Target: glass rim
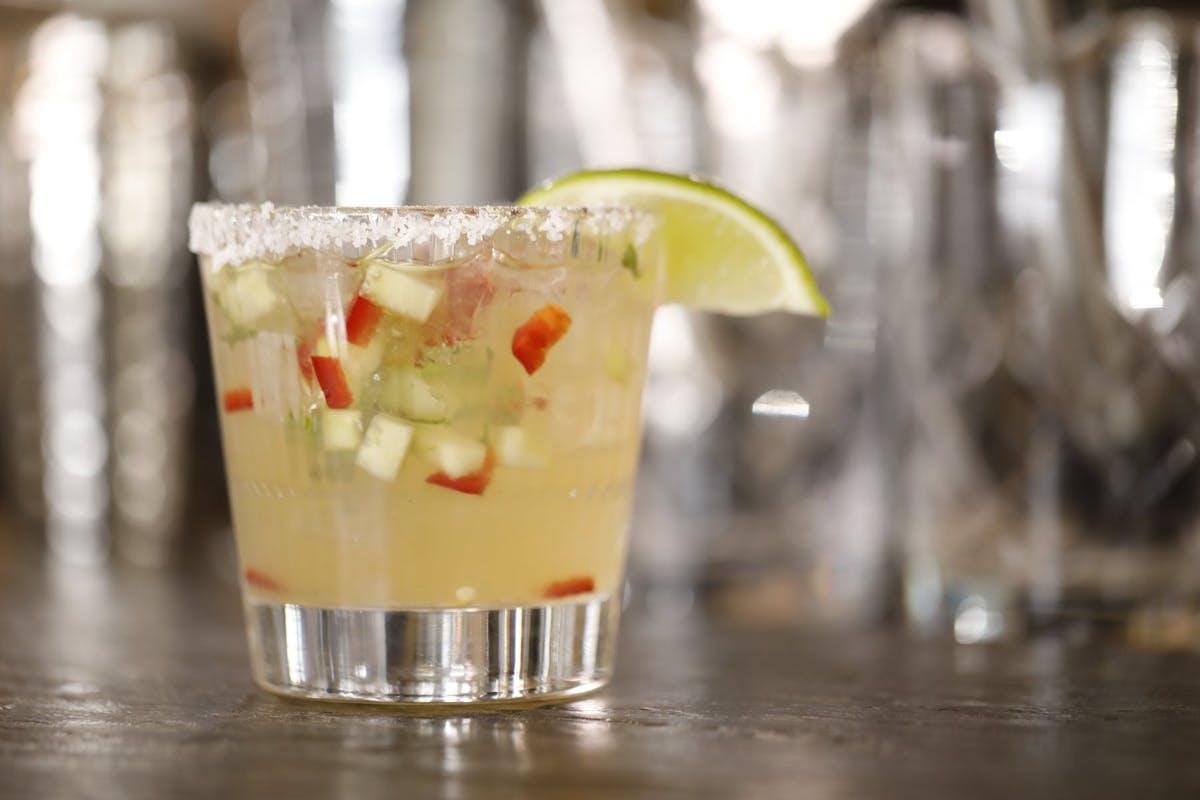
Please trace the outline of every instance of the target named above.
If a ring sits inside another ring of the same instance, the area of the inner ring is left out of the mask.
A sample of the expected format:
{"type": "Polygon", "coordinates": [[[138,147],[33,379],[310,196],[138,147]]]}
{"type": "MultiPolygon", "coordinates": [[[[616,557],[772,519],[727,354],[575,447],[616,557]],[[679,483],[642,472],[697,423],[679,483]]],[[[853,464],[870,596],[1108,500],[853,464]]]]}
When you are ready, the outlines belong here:
{"type": "Polygon", "coordinates": [[[189,220],[189,250],[213,260],[215,267],[240,263],[269,255],[280,255],[300,248],[369,247],[386,241],[401,244],[435,240],[450,244],[465,237],[469,244],[475,245],[507,223],[532,236],[554,241],[576,234],[582,226],[601,236],[628,233],[640,244],[649,236],[657,217],[648,210],[619,205],[561,206],[476,205],[472,206],[296,206],[237,203],[202,202],[193,205],[189,220]]]}

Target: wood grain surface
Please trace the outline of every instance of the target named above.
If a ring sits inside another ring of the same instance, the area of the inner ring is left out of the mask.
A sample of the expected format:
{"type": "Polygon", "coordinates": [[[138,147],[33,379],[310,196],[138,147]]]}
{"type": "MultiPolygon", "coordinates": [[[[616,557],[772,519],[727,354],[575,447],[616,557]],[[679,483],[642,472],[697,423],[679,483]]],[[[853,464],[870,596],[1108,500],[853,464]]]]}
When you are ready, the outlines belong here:
{"type": "Polygon", "coordinates": [[[651,798],[1003,798],[1200,797],[1200,657],[1046,639],[981,648],[915,640],[887,631],[744,629],[691,617],[660,619],[633,608],[625,620],[618,678],[608,690],[574,704],[536,709],[456,714],[416,714],[291,702],[261,692],[250,683],[236,589],[203,565],[168,573],[119,567],[97,570],[56,566],[11,553],[0,553],[0,798],[390,798],[394,797],[651,798]]]}

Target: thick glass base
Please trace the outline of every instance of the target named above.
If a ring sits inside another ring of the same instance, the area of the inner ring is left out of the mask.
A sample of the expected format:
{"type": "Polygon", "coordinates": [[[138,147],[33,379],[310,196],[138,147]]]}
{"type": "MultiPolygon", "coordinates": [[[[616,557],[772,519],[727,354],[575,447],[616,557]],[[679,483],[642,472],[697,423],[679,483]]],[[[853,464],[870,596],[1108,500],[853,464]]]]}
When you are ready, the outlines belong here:
{"type": "Polygon", "coordinates": [[[247,602],[248,634],[255,678],[265,689],[282,694],[313,699],[358,702],[429,704],[461,704],[552,701],[584,694],[603,686],[611,675],[620,604],[607,597],[592,597],[578,601],[560,601],[545,605],[488,609],[446,609],[392,610],[324,608],[267,602],[250,597],[247,602]]]}

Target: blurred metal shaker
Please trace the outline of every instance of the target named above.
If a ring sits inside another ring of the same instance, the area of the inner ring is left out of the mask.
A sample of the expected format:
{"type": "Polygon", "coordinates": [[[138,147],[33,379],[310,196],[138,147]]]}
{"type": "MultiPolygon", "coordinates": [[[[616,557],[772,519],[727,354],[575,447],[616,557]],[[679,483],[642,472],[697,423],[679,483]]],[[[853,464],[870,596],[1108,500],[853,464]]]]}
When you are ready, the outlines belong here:
{"type": "Polygon", "coordinates": [[[168,558],[180,525],[192,391],[185,345],[188,317],[184,296],[187,261],[181,236],[192,193],[192,110],[189,85],[180,70],[174,34],[157,24],[113,24],[67,14],[38,21],[22,50],[21,79],[5,115],[3,178],[7,315],[3,322],[10,379],[6,381],[6,461],[19,517],[28,528],[44,533],[51,553],[74,562],[103,561],[114,547],[126,559],[153,564],[168,558]]]}
{"type": "Polygon", "coordinates": [[[697,167],[767,209],[800,241],[834,312],[826,322],[782,314],[736,320],[663,308],[656,319],[645,404],[647,431],[631,569],[648,587],[649,604],[680,604],[687,595],[713,615],[749,624],[852,624],[876,619],[883,611],[887,524],[883,495],[886,472],[875,338],[878,322],[878,256],[870,245],[877,224],[875,143],[869,112],[874,92],[870,42],[855,42],[838,53],[837,39],[865,3],[809,15],[799,3],[759,9],[758,25],[717,3],[703,3],[694,57],[698,102],[697,167]],[[756,397],[776,388],[801,393],[812,411],[807,420],[753,415],[756,397]]]}

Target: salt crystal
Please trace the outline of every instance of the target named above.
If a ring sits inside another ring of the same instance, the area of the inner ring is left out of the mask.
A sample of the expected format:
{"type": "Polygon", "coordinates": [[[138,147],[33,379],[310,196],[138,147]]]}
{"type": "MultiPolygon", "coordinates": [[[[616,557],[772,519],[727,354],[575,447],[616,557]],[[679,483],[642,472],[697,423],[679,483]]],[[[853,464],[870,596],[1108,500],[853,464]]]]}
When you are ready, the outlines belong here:
{"type": "Polygon", "coordinates": [[[269,202],[257,205],[196,204],[190,215],[189,247],[193,252],[211,257],[213,269],[254,259],[278,257],[306,247],[319,250],[349,246],[360,249],[390,243],[399,247],[428,241],[449,248],[464,238],[473,247],[503,225],[534,238],[559,241],[579,227],[601,236],[631,231],[640,245],[653,219],[644,212],[623,208],[599,208],[473,207],[451,208],[412,207],[388,209],[340,209],[317,207],[277,207],[269,202]]]}

